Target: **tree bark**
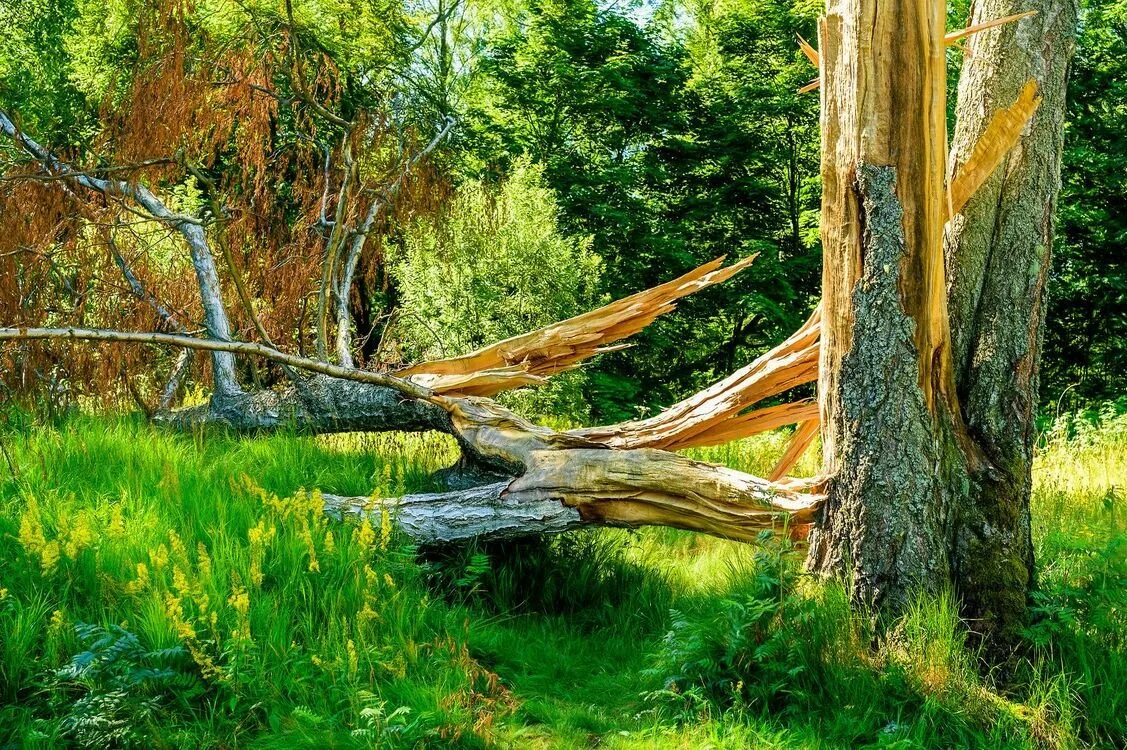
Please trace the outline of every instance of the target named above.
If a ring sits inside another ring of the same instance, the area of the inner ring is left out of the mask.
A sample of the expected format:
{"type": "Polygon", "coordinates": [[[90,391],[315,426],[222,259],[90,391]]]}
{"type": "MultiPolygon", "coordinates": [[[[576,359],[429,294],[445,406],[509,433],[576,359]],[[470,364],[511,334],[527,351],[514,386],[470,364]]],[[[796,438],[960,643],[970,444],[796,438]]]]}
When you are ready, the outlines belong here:
{"type": "Polygon", "coordinates": [[[1034,574],[1030,521],[1031,474],[1039,368],[1056,199],[1059,192],[1066,84],[1076,31],[1077,7],[1075,0],[979,0],[972,5],[970,24],[1030,9],[1038,11],[1035,16],[970,38],[957,97],[957,124],[951,150],[952,173],[964,163],[996,113],[1016,100],[1028,80],[1035,81],[1042,101],[1015,148],[948,226],[946,252],[958,388],[969,432],[989,461],[971,474],[970,492],[955,514],[954,571],[966,616],[986,631],[1014,640],[1034,574]]]}
{"type": "Polygon", "coordinates": [[[820,30],[823,154],[823,324],[819,383],[827,496],[821,521],[812,534],[809,561],[813,569],[847,576],[855,601],[881,614],[898,614],[916,594],[950,588],[958,594],[973,628],[1004,649],[1012,644],[1022,621],[1032,570],[1028,500],[1037,364],[1053,210],[1058,182],[1065,77],[1075,19],[1073,0],[1033,0],[1027,7],[997,0],[975,3],[971,26],[1033,8],[1040,14],[972,35],[960,90],[958,125],[950,173],[946,170],[944,5],[939,2],[831,0],[820,30]],[[1037,102],[1022,92],[1031,77],[1040,85],[1044,102],[1029,130],[996,171],[996,157],[1004,155],[1037,102]],[[989,172],[995,172],[964,206],[951,193],[972,191],[989,172]],[[949,209],[963,212],[953,220],[944,252],[943,222],[949,209]],[[954,182],[945,196],[946,175],[954,182]]]}
{"type": "Polygon", "coordinates": [[[819,388],[822,405],[824,460],[829,481],[822,525],[812,534],[809,564],[816,570],[849,574],[855,601],[883,612],[899,612],[918,590],[938,590],[950,580],[948,552],[950,491],[961,460],[950,356],[950,341],[943,284],[942,244],[945,125],[944,5],[933,1],[831,0],[820,28],[823,164],[823,322],[819,388]]]}

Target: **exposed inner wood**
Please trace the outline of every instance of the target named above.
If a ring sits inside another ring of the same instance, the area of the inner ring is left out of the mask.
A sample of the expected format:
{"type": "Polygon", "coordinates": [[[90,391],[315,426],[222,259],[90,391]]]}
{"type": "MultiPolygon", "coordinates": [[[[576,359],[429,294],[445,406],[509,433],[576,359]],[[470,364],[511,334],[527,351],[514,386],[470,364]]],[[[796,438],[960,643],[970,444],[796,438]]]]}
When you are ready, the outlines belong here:
{"type": "Polygon", "coordinates": [[[985,130],[977,140],[971,153],[964,163],[955,165],[955,175],[951,182],[950,195],[950,214],[954,215],[962,210],[971,196],[975,194],[1020,140],[1023,132],[1040,104],[1041,99],[1037,94],[1037,81],[1029,80],[1022,89],[1017,99],[1012,105],[998,110],[990,120],[985,130]]]}
{"type": "Polygon", "coordinates": [[[809,402],[799,402],[741,414],[745,409],[762,400],[817,379],[821,313],[817,309],[801,328],[780,344],[744,367],[706,389],[668,408],[651,418],[620,423],[615,425],[574,430],[571,434],[616,448],[656,447],[672,450],[723,443],[769,429],[813,418],[817,408],[809,402]]]}
{"type": "Polygon", "coordinates": [[[673,310],[678,299],[731,278],[752,263],[756,256],[751,255],[723,268],[724,257],[718,258],[671,281],[613,302],[603,307],[531,332],[513,337],[463,356],[426,362],[397,371],[396,375],[418,382],[439,393],[460,393],[466,395],[490,396],[505,390],[539,382],[553,374],[573,368],[590,357],[620,348],[612,345],[640,331],[658,317],[673,310]]]}

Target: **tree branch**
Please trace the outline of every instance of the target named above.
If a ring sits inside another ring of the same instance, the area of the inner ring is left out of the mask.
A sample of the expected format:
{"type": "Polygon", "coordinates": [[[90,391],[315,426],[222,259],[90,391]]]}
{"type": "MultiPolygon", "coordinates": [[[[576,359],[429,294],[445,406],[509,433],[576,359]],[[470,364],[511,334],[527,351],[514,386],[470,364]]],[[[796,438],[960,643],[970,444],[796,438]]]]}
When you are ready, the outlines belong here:
{"type": "Polygon", "coordinates": [[[354,231],[337,290],[337,350],[339,361],[345,366],[353,366],[350,316],[348,305],[355,272],[368,236],[381,209],[400,189],[406,177],[418,162],[432,151],[452,130],[456,122],[452,116],[446,116],[439,131],[423,149],[408,160],[393,183],[384,191],[384,195],[373,198],[366,215],[358,228],[354,231]]]}
{"type": "Polygon", "coordinates": [[[152,332],[132,332],[104,329],[78,328],[7,328],[0,328],[0,341],[27,340],[58,340],[118,342],[166,345],[214,352],[235,353],[257,356],[299,369],[318,373],[340,379],[389,387],[408,397],[429,401],[435,399],[435,393],[429,389],[405,379],[386,374],[343,367],[286,353],[258,343],[213,340],[183,335],[152,332]]]}
{"type": "MultiPolygon", "coordinates": [[[[5,112],[0,111],[0,130],[41,163],[48,171],[67,178],[76,184],[107,196],[125,196],[139,204],[152,218],[177,230],[188,243],[197,279],[208,332],[214,338],[221,341],[231,341],[230,324],[223,301],[218,274],[203,228],[199,220],[174,213],[144,185],[95,177],[74,169],[20,130],[5,112]]],[[[222,394],[233,394],[241,391],[235,374],[234,359],[229,353],[221,350],[213,350],[213,364],[216,392],[222,394]]]]}

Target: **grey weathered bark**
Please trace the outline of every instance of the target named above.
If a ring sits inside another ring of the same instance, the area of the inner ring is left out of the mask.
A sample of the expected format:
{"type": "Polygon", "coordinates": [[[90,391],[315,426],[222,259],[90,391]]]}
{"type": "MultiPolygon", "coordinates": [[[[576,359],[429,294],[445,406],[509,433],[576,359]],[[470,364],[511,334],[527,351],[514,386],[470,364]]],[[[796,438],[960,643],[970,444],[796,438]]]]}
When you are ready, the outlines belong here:
{"type": "Polygon", "coordinates": [[[1015,24],[970,37],[957,96],[957,123],[950,155],[952,171],[965,161],[995,112],[1016,100],[1027,80],[1035,80],[1042,101],[1016,148],[948,225],[946,252],[958,391],[969,432],[990,462],[971,475],[971,492],[956,514],[953,566],[966,613],[989,630],[1011,629],[1026,605],[1025,592],[1033,581],[1033,552],[1030,534],[1030,501],[1035,409],[1038,401],[1038,376],[1056,200],[1059,192],[1066,86],[1077,23],[1077,0],[978,0],[972,5],[971,24],[1033,8],[1038,14],[1015,24]]]}
{"type": "Polygon", "coordinates": [[[1023,617],[1032,568],[1028,515],[1032,416],[1053,206],[1057,190],[1065,81],[1076,15],[1071,0],[976,3],[970,25],[1032,9],[1040,14],[972,35],[962,81],[952,171],[945,170],[944,5],[939,2],[831,0],[820,34],[823,148],[824,297],[820,387],[827,480],[823,518],[812,534],[809,561],[815,570],[847,574],[856,600],[881,612],[898,612],[916,592],[954,587],[974,628],[1004,647],[1011,642],[1023,617]],[[1030,128],[1002,166],[953,221],[945,258],[941,231],[948,207],[962,208],[944,194],[945,179],[982,154],[973,152],[998,110],[1013,104],[1030,77],[1040,85],[1044,102],[1030,128]]]}
{"type": "Polygon", "coordinates": [[[446,412],[428,402],[404,397],[400,392],[385,386],[340,379],[324,375],[317,375],[303,381],[299,392],[292,384],[283,389],[248,392],[210,401],[204,405],[179,410],[156,416],[155,421],[184,430],[212,423],[241,433],[265,433],[289,429],[307,434],[396,431],[413,432],[433,431],[451,432],[446,412]]]}
{"type": "Polygon", "coordinates": [[[497,540],[558,533],[582,527],[584,523],[578,510],[563,504],[553,498],[529,502],[507,498],[505,492],[509,482],[502,481],[469,488],[464,491],[410,495],[395,499],[373,502],[370,498],[324,495],[325,512],[333,517],[355,516],[380,523],[384,512],[391,514],[397,528],[419,545],[435,545],[473,540],[497,540]]]}

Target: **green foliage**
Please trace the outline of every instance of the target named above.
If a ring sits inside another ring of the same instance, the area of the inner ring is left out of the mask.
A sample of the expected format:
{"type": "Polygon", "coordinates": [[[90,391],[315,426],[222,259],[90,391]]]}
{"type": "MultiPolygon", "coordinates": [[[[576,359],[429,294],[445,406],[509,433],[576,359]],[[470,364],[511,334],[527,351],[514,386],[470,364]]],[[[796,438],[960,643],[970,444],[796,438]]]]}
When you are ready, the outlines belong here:
{"type": "MultiPolygon", "coordinates": [[[[476,180],[462,183],[439,216],[419,218],[406,230],[402,253],[393,259],[393,274],[401,303],[394,333],[406,359],[414,361],[458,355],[584,312],[596,305],[602,260],[590,251],[590,238],[564,235],[558,226],[555,194],[543,185],[542,168],[518,159],[507,178],[494,187],[476,180]]],[[[541,413],[576,414],[581,408],[576,379],[565,377],[538,392],[515,396],[526,409],[541,413]]]]}
{"type": "Polygon", "coordinates": [[[434,584],[457,601],[469,601],[498,614],[536,614],[565,617],[571,626],[585,630],[618,625],[619,612],[625,608],[632,609],[637,626],[645,630],[663,622],[671,600],[669,583],[638,558],[640,542],[636,535],[591,529],[552,538],[522,540],[491,544],[475,544],[460,549],[448,550],[434,558],[434,584]]]}
{"type": "Polygon", "coordinates": [[[187,651],[179,645],[157,650],[144,649],[136,635],[115,624],[108,628],[78,622],[73,629],[86,649],[74,655],[68,664],[52,672],[44,682],[63,736],[83,747],[144,747],[154,730],[153,721],[161,702],[174,698],[189,700],[199,693],[199,682],[187,651]]]}
{"type": "Polygon", "coordinates": [[[714,704],[724,709],[738,707],[763,713],[780,711],[788,695],[792,699],[807,689],[807,656],[819,653],[821,645],[795,632],[817,615],[816,603],[795,593],[798,568],[782,556],[787,549],[767,531],[762,533],[750,567],[733,571],[731,588],[718,603],[710,602],[707,611],[692,613],[673,611],[671,619],[672,627],[666,635],[653,673],[664,681],[664,690],[651,694],[651,699],[682,705],[693,714],[704,704],[714,704]]]}
{"type": "Polygon", "coordinates": [[[1047,319],[1042,399],[1050,404],[1062,399],[1071,408],[1077,396],[1082,403],[1119,396],[1127,389],[1127,269],[1122,259],[1127,248],[1127,141],[1122,135],[1127,128],[1127,4],[1123,0],[1084,0],[1077,46],[1070,73],[1064,159],[1047,319]]]}
{"type": "Polygon", "coordinates": [[[590,252],[590,239],[562,235],[557,225],[557,210],[553,193],[542,185],[541,169],[526,162],[517,162],[508,178],[495,189],[477,181],[462,184],[439,218],[418,220],[407,229],[402,256],[396,259],[394,268],[403,310],[397,329],[407,359],[414,361],[463,354],[500,340],[577,314],[593,305],[601,260],[590,252]]]}
{"type": "MultiPolygon", "coordinates": [[[[340,167],[340,128],[302,104],[295,90],[295,59],[316,99],[348,119],[366,111],[369,132],[356,154],[363,176],[382,183],[389,165],[427,140],[441,116],[456,115],[454,132],[428,158],[419,185],[404,190],[404,209],[388,207],[379,235],[410,240],[408,254],[428,261],[404,278],[373,240],[361,263],[354,313],[369,358],[381,341],[412,356],[451,351],[654,285],[716,256],[760,254],[756,264],[731,283],[688,299],[637,337],[634,349],[603,356],[586,368],[588,375],[518,405],[533,411],[591,412],[605,422],[663,406],[742,365],[796,328],[819,295],[820,275],[817,95],[796,93],[816,72],[796,47],[795,35],[814,40],[820,4],[806,0],[689,0],[623,5],[584,0],[494,2],[294,0],[292,49],[285,5],[274,0],[201,0],[188,4],[158,0],[0,1],[0,103],[29,131],[80,163],[110,167],[139,158],[114,152],[122,137],[192,101],[191,111],[212,113],[180,139],[206,138],[206,146],[160,141],[142,127],[145,157],[183,156],[205,162],[235,220],[261,214],[264,227],[245,230],[245,273],[266,311],[278,307],[260,269],[310,264],[315,274],[281,283],[287,293],[316,282],[308,214],[318,204],[323,151],[340,167]],[[466,212],[492,212],[517,185],[526,186],[523,210],[538,212],[505,227],[515,234],[493,240],[466,212]],[[385,337],[382,323],[399,304],[403,291],[427,309],[452,310],[454,331],[437,318],[421,323],[409,315],[385,337]],[[254,107],[278,106],[256,131],[247,130],[247,102],[226,111],[247,74],[255,84],[254,107]],[[158,78],[165,66],[177,66],[200,87],[187,92],[171,78],[152,92],[129,96],[142,72],[158,78]],[[533,279],[512,275],[523,252],[528,269],[551,260],[533,279]],[[512,277],[501,284],[481,283],[485,263],[512,277]],[[539,219],[539,189],[555,194],[539,219]],[[532,232],[525,251],[513,243],[518,230],[532,232]],[[163,55],[180,44],[183,55],[163,55]]],[[[1051,276],[1042,387],[1045,401],[1107,399],[1123,391],[1126,282],[1119,262],[1125,240],[1124,63],[1124,0],[1086,0],[1070,89],[1055,265],[1051,276]]],[[[88,240],[50,252],[58,273],[87,267],[88,240]]],[[[287,344],[310,336],[287,310],[272,337],[287,344]]],[[[965,21],[966,2],[950,4],[948,24],[965,21]]],[[[185,184],[161,175],[162,195],[185,184]]],[[[5,165],[24,158],[0,144],[5,165]]],[[[241,336],[250,330],[231,305],[241,336]]],[[[956,72],[960,53],[950,52],[950,70],[956,72]]]]}
{"type": "MultiPolygon", "coordinates": [[[[776,540],[757,548],[666,529],[589,531],[536,542],[473,546],[421,558],[388,530],[324,521],[305,487],[350,494],[431,490],[427,475],[456,457],[450,442],[413,436],[270,437],[244,441],[215,432],[171,436],[135,421],[66,416],[50,427],[14,412],[0,435],[13,463],[0,462],[0,747],[79,747],[78,726],[109,731],[126,718],[139,746],[192,747],[588,747],[596,739],[609,747],[1115,747],[1127,733],[1122,685],[1127,678],[1127,634],[1121,486],[1127,476],[1127,422],[1112,406],[1103,417],[1064,418],[1049,432],[1035,465],[1034,539],[1041,568],[1024,650],[1005,675],[982,675],[950,597],[925,598],[878,640],[866,615],[850,608],[844,589],[800,575],[801,557],[776,540]]],[[[781,433],[693,454],[755,472],[771,466],[787,441],[781,433]]]]}
{"type": "Polygon", "coordinates": [[[793,43],[794,33],[813,34],[814,9],[786,3],[670,4],[651,17],[589,0],[561,0],[557,2],[519,4],[489,38],[465,119],[464,168],[471,174],[504,172],[515,154],[526,154],[544,167],[547,182],[558,193],[564,227],[593,237],[593,248],[607,263],[601,290],[616,298],[659,283],[720,255],[743,256],[760,251],[760,259],[738,281],[681,302],[679,315],[659,320],[636,338],[638,346],[629,352],[609,355],[594,365],[587,396],[597,417],[604,419],[631,417],[636,407],[666,403],[736,367],[792,331],[806,314],[818,280],[816,98],[799,99],[796,89],[813,74],[793,43]]]}

